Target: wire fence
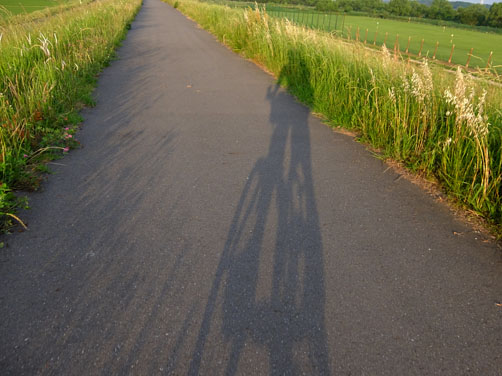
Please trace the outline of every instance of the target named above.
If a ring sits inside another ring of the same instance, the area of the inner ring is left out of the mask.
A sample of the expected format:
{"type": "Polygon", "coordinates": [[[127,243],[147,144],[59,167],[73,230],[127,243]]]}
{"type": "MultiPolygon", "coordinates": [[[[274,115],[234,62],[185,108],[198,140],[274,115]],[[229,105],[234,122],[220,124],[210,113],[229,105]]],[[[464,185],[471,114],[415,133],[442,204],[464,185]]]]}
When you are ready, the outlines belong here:
{"type": "Polygon", "coordinates": [[[361,28],[352,24],[346,25],[346,15],[342,13],[330,13],[315,11],[290,10],[271,7],[265,9],[270,16],[278,18],[285,18],[298,25],[314,29],[330,32],[338,37],[351,41],[359,42],[369,47],[380,47],[384,45],[390,50],[397,54],[412,58],[420,58],[425,56],[442,64],[453,65],[461,65],[467,68],[482,68],[488,70],[492,70],[500,73],[501,69],[493,65],[493,50],[485,58],[475,55],[475,48],[471,47],[467,54],[460,52],[456,52],[456,44],[453,43],[446,47],[441,46],[439,41],[434,42],[432,49],[423,47],[426,45],[431,46],[431,42],[426,44],[424,38],[416,40],[410,36],[402,38],[399,34],[395,33],[384,32],[380,30],[370,31],[369,28],[361,28]]]}

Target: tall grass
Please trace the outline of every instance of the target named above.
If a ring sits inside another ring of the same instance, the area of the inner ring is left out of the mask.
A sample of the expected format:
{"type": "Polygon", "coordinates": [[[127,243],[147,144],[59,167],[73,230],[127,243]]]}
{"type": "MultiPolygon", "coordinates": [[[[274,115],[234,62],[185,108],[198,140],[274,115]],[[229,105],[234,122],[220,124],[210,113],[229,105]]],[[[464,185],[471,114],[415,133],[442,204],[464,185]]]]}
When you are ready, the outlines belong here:
{"type": "Polygon", "coordinates": [[[333,37],[329,34],[296,26],[287,21],[270,18],[263,10],[242,10],[188,0],[182,0],[177,7],[235,50],[265,66],[278,77],[280,82],[317,112],[324,114],[331,123],[356,130],[364,141],[381,150],[384,155],[405,163],[409,168],[437,178],[450,194],[500,227],[502,220],[502,91],[500,86],[474,79],[459,69],[455,74],[429,66],[425,60],[420,64],[410,64],[383,47],[382,51],[371,51],[356,43],[347,43],[333,37]]]}
{"type": "Polygon", "coordinates": [[[93,103],[90,95],[95,83],[95,76],[111,58],[114,50],[125,34],[127,28],[140,6],[142,0],[105,0],[93,2],[86,0],[81,4],[73,4],[49,11],[37,12],[24,16],[16,16],[0,22],[0,218],[12,217],[15,204],[11,189],[33,187],[37,180],[27,167],[36,165],[48,150],[67,151],[73,142],[72,135],[74,128],[68,125],[78,122],[78,111],[83,105],[93,103]]]}

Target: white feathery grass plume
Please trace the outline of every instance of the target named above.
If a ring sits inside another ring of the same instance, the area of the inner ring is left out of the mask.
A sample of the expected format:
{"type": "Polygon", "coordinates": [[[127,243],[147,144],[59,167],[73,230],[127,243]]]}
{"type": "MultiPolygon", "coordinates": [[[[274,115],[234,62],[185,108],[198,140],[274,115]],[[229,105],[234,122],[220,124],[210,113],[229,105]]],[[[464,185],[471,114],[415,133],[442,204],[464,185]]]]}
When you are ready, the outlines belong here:
{"type": "Polygon", "coordinates": [[[405,93],[410,93],[411,91],[411,89],[408,76],[404,73],[402,76],[402,81],[403,89],[405,93]]]}
{"type": "Polygon", "coordinates": [[[394,104],[396,104],[396,100],[395,89],[396,88],[392,87],[388,89],[388,91],[389,97],[394,104]]]}
{"type": "MultiPolygon", "coordinates": [[[[470,134],[475,137],[480,138],[486,138],[489,132],[489,125],[487,117],[484,113],[484,107],[486,100],[486,90],[484,90],[480,98],[476,107],[474,107],[474,89],[471,87],[468,95],[467,92],[468,87],[465,82],[464,76],[461,71],[460,67],[457,67],[454,95],[449,90],[445,90],[444,95],[446,102],[450,105],[454,107],[455,123],[458,129],[465,124],[470,134]]],[[[447,111],[447,115],[451,114],[451,111],[447,111]]]]}
{"type": "Polygon", "coordinates": [[[382,47],[383,65],[386,69],[391,61],[391,56],[388,49],[387,48],[385,44],[383,44],[382,47]]]}
{"type": "Polygon", "coordinates": [[[425,87],[422,79],[418,73],[414,70],[411,79],[411,94],[421,103],[423,103],[425,99],[425,87]]]}
{"type": "Polygon", "coordinates": [[[428,64],[427,60],[425,59],[422,66],[423,82],[424,87],[425,95],[428,96],[432,95],[434,87],[432,73],[428,64]]]}
{"type": "Polygon", "coordinates": [[[44,36],[45,35],[41,32],[40,31],[40,36],[38,39],[41,44],[37,46],[43,51],[43,53],[48,57],[50,57],[51,53],[49,48],[50,42],[50,40],[44,36]]]}

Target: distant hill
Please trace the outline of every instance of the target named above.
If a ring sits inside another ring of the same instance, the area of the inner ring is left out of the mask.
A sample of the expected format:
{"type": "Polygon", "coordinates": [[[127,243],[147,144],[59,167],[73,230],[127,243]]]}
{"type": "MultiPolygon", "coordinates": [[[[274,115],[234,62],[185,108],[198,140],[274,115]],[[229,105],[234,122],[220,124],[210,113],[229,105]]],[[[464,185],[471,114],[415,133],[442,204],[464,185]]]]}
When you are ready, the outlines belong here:
{"type": "MultiPolygon", "coordinates": [[[[450,2],[455,10],[456,9],[462,7],[467,7],[474,4],[478,4],[479,3],[474,3],[462,1],[450,1],[450,2]]],[[[487,8],[490,8],[491,4],[485,4],[483,5],[487,8]]]]}
{"type": "MultiPolygon", "coordinates": [[[[460,7],[467,7],[473,4],[479,4],[479,2],[456,1],[450,1],[450,2],[455,10],[456,9],[460,7]]],[[[418,2],[426,5],[429,6],[432,4],[432,0],[417,0],[418,2]]],[[[490,3],[489,4],[485,4],[484,3],[485,7],[490,8],[492,1],[485,1],[490,3]]]]}

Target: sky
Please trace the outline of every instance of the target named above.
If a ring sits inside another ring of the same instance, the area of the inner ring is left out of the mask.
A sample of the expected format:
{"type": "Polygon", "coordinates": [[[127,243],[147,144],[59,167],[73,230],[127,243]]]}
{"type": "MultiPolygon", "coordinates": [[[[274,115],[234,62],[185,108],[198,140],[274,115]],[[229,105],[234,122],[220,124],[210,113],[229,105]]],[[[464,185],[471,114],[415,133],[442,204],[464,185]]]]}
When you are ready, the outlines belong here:
{"type": "MultiPolygon", "coordinates": [[[[483,4],[487,4],[500,3],[502,2],[502,0],[484,0],[483,3],[483,4]]],[[[467,3],[479,4],[479,0],[457,0],[460,1],[465,1],[467,3]]],[[[455,0],[448,0],[451,1],[457,1],[455,0]]]]}
{"type": "MultiPolygon", "coordinates": [[[[502,2],[502,0],[484,0],[483,4],[493,4],[495,2],[502,2]]],[[[464,1],[476,4],[478,4],[481,2],[478,0],[479,1],[471,0],[458,0],[460,1],[464,1]]],[[[455,1],[453,0],[452,0],[450,1],[455,1]]]]}
{"type": "MultiPolygon", "coordinates": [[[[480,0],[447,0],[451,2],[458,1],[460,1],[467,2],[475,4],[480,4],[480,0]]],[[[483,4],[487,4],[490,5],[494,3],[498,3],[502,2],[502,0],[483,0],[483,4]]],[[[390,0],[383,0],[384,2],[388,2],[390,0]]]]}
{"type": "MultiPolygon", "coordinates": [[[[501,1],[491,0],[485,0],[484,3],[485,4],[493,4],[495,2],[499,2],[501,1]]],[[[474,1],[464,0],[466,1],[474,3],[479,3],[479,1],[474,1]]]]}

